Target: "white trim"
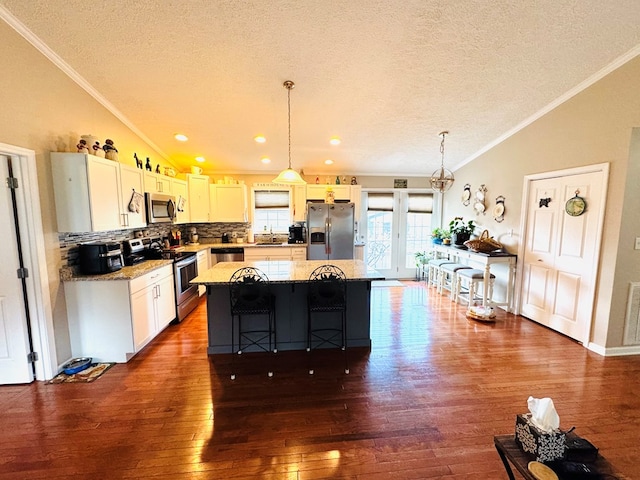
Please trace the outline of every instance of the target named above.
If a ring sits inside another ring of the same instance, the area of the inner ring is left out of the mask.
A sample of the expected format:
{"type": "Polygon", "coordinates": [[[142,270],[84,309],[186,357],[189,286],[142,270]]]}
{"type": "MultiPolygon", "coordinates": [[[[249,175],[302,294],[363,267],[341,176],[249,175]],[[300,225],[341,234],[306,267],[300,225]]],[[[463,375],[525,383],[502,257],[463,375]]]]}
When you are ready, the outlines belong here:
{"type": "Polygon", "coordinates": [[[64,73],[118,119],[135,134],[164,158],[175,167],[176,166],[167,154],[150,139],[131,121],[74,69],[12,14],[4,7],[0,4],[0,17],[11,27],[64,73]]]}
{"type": "Polygon", "coordinates": [[[640,346],[636,345],[636,346],[607,347],[603,347],[599,345],[593,343],[589,343],[587,347],[590,350],[600,355],[609,357],[614,356],[619,356],[640,355],[640,346]]]}
{"type": "Polygon", "coordinates": [[[585,90],[609,74],[633,59],[640,54],[640,44],[639,44],[604,67],[544,107],[479,150],[455,166],[452,170],[456,171],[479,157],[518,132],[550,112],[573,97],[585,90]]]}
{"type": "MultiPolygon", "coordinates": [[[[597,290],[597,283],[600,276],[600,261],[605,211],[610,166],[608,162],[554,171],[534,174],[525,176],[524,180],[521,209],[519,236],[521,240],[518,250],[518,258],[524,259],[526,243],[526,230],[528,219],[528,205],[531,183],[536,180],[547,179],[602,172],[601,180],[602,184],[601,195],[598,200],[601,206],[597,222],[594,265],[597,265],[594,283],[594,295],[592,301],[592,318],[584,338],[577,340],[582,342],[585,347],[591,349],[592,344],[590,340],[594,320],[595,306],[595,297],[597,290]]],[[[516,272],[515,299],[515,313],[519,315],[521,310],[523,269],[520,265],[516,272]]]]}
{"type": "Polygon", "coordinates": [[[26,280],[29,308],[31,319],[32,337],[34,349],[39,355],[39,359],[35,362],[36,380],[48,380],[57,374],[58,367],[54,333],[51,299],[48,278],[45,244],[42,223],[35,151],[0,143],[0,153],[16,160],[14,164],[14,174],[18,181],[19,187],[15,193],[22,198],[18,205],[18,216],[23,244],[23,253],[26,267],[30,273],[26,280]]]}

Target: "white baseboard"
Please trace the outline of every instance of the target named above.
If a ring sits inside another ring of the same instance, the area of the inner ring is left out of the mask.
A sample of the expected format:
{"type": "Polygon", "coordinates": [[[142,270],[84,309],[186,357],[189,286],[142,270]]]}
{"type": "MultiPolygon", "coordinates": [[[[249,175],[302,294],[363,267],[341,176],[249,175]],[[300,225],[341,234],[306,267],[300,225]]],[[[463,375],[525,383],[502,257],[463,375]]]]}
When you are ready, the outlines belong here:
{"type": "Polygon", "coordinates": [[[588,343],[590,344],[586,347],[590,350],[603,356],[619,356],[640,355],[640,345],[627,346],[617,347],[603,347],[599,345],[592,343],[588,343]]]}

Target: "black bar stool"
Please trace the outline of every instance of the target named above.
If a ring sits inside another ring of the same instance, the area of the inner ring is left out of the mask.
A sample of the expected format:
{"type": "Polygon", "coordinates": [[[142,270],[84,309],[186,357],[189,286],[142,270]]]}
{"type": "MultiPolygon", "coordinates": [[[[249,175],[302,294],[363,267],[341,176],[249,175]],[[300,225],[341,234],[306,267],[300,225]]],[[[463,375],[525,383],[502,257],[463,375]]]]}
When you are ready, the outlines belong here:
{"type": "MultiPolygon", "coordinates": [[[[242,354],[243,349],[254,347],[263,351],[277,353],[275,303],[275,299],[270,290],[269,280],[265,273],[255,267],[244,267],[234,272],[229,281],[231,317],[232,326],[231,331],[232,370],[231,379],[235,380],[235,354],[242,354]],[[267,315],[266,324],[259,325],[256,319],[252,321],[249,328],[243,330],[243,316],[267,315]],[[235,346],[235,316],[238,316],[238,350],[235,346]]],[[[268,372],[269,377],[273,377],[273,370],[271,367],[268,372]]]]}
{"type": "MultiPolygon", "coordinates": [[[[307,350],[310,354],[312,350],[325,345],[329,345],[340,348],[344,352],[345,374],[349,374],[347,354],[346,277],[344,273],[340,268],[333,265],[323,265],[314,269],[309,278],[307,302],[308,312],[307,337],[307,350]],[[337,326],[335,320],[331,323],[328,318],[315,318],[315,329],[311,314],[326,313],[340,313],[340,322],[337,326]]],[[[310,366],[308,374],[314,375],[314,369],[310,366]]],[[[311,355],[309,359],[311,364],[311,355]]]]}

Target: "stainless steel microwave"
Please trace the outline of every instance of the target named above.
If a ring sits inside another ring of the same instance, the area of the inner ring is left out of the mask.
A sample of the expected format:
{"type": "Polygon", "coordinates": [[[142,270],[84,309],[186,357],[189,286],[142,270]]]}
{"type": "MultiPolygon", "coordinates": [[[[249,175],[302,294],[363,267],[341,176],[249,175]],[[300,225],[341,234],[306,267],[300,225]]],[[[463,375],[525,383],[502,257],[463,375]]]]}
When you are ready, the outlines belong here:
{"type": "Polygon", "coordinates": [[[164,194],[147,192],[145,195],[146,199],[147,223],[173,223],[175,220],[177,211],[175,197],[164,194]]]}

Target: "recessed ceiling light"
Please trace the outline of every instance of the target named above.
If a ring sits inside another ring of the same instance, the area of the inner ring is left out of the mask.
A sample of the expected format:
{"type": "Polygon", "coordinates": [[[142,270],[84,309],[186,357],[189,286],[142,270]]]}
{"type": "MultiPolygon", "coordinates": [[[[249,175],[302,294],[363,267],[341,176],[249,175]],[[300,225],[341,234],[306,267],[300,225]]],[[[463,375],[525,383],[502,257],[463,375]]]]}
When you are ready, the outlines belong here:
{"type": "Polygon", "coordinates": [[[334,163],[333,160],[329,159],[328,159],[323,162],[327,165],[332,165],[334,163]]]}
{"type": "Polygon", "coordinates": [[[174,138],[179,141],[184,142],[188,141],[188,137],[186,135],[177,133],[177,134],[174,135],[174,138]]]}
{"type": "Polygon", "coordinates": [[[269,164],[271,162],[270,158],[266,157],[262,157],[260,161],[264,164],[269,164]]]}
{"type": "Polygon", "coordinates": [[[194,159],[198,162],[205,162],[205,157],[199,156],[194,159]]]}
{"type": "Polygon", "coordinates": [[[254,137],[255,142],[260,143],[264,143],[266,142],[266,138],[262,135],[257,135],[259,136],[254,137]]]}
{"type": "Polygon", "coordinates": [[[329,142],[331,143],[329,144],[336,146],[336,145],[340,145],[341,141],[341,139],[337,137],[332,137],[329,142]]]}

